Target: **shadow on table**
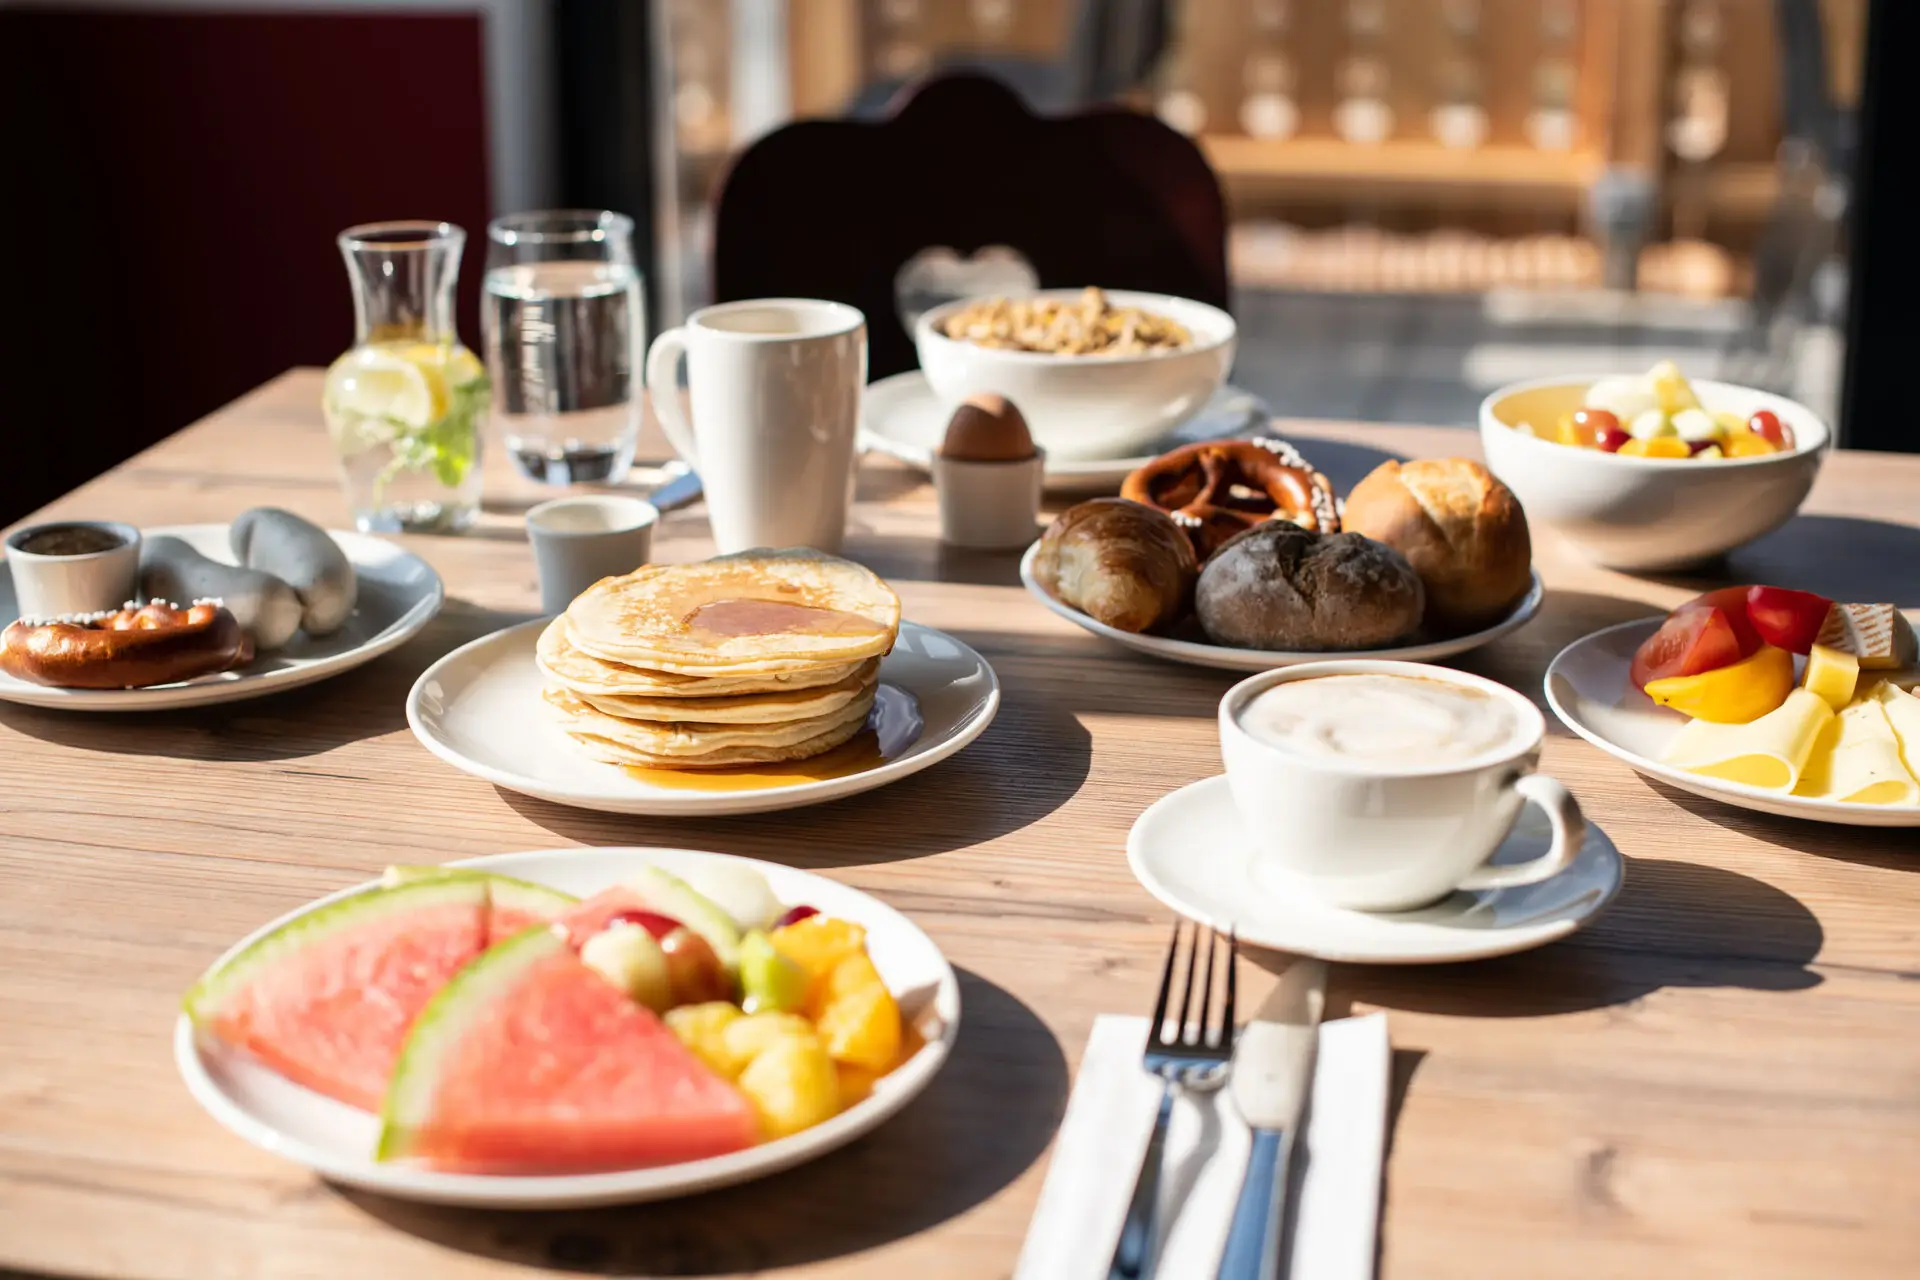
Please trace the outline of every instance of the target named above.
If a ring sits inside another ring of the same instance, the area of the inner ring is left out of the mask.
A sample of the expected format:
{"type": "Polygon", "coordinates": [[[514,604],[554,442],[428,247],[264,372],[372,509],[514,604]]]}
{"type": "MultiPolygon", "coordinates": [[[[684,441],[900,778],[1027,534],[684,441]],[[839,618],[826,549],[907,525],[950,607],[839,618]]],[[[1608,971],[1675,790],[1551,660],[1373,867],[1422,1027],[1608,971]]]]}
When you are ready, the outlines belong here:
{"type": "Polygon", "coordinates": [[[608,1275],[689,1276],[766,1270],[811,1263],[862,1251],[929,1229],[980,1205],[1023,1174],[1048,1146],[1062,1119],[1069,1085],[1065,1057],[1048,1027],[1016,997],[968,970],[958,970],[964,1017],[952,1057],[920,1097],[869,1136],[790,1171],[744,1185],[669,1202],[607,1209],[505,1213],[434,1207],[336,1187],[343,1198],[392,1227],[453,1249],[523,1265],[608,1275]]]}
{"type": "Polygon", "coordinates": [[[1778,530],[1740,548],[1694,574],[1662,576],[1657,580],[1704,591],[1730,583],[1759,583],[1811,591],[1842,601],[1893,603],[1902,608],[1920,607],[1920,528],[1851,516],[1799,515],[1778,530]]]}
{"type": "Polygon", "coordinates": [[[1088,732],[1070,712],[1047,703],[1009,696],[982,738],[940,764],[876,790],[806,809],[804,827],[797,828],[793,811],[698,820],[621,815],[576,809],[501,790],[502,799],[527,819],[564,838],[588,844],[696,844],[800,867],[850,866],[920,857],[986,842],[1040,821],[1073,798],[1091,770],[1091,741],[1088,732]]]}
{"type": "Polygon", "coordinates": [[[1679,807],[1738,836],[1778,848],[1889,870],[1920,873],[1920,828],[1871,828],[1824,823],[1754,812],[1692,794],[1644,776],[1640,780],[1657,794],[1679,807]]]}
{"type": "MultiPolygon", "coordinates": [[[[1629,1005],[1664,987],[1731,988],[1776,992],[1804,990],[1819,985],[1821,976],[1807,968],[1820,951],[1825,935],[1815,916],[1793,896],[1743,874],[1688,862],[1627,857],[1625,880],[1618,898],[1590,928],[1572,938],[1528,953],[1452,965],[1420,966],[1335,965],[1329,981],[1327,1017],[1343,1016],[1356,1004],[1469,1017],[1534,1017],[1629,1005]]],[[[1263,968],[1284,965],[1285,959],[1254,953],[1263,968]]]]}
{"type": "MultiPolygon", "coordinates": [[[[1548,587],[1539,613],[1524,627],[1504,639],[1444,661],[1446,665],[1511,684],[1546,711],[1543,680],[1546,667],[1563,649],[1588,635],[1622,623],[1661,616],[1664,611],[1646,602],[1608,595],[1548,587]],[[1535,678],[1514,684],[1515,654],[1523,649],[1538,656],[1530,665],[1535,678]]],[[[1549,712],[1547,716],[1549,733],[1572,733],[1549,712]]]]}
{"type": "Polygon", "coordinates": [[[533,615],[490,610],[450,597],[439,614],[418,636],[367,664],[307,686],[254,699],[198,708],[119,714],[77,713],[0,703],[0,724],[43,741],[84,751],[228,762],[252,762],[303,758],[404,729],[406,696],[421,673],[447,652],[492,631],[527,620],[533,615]]]}

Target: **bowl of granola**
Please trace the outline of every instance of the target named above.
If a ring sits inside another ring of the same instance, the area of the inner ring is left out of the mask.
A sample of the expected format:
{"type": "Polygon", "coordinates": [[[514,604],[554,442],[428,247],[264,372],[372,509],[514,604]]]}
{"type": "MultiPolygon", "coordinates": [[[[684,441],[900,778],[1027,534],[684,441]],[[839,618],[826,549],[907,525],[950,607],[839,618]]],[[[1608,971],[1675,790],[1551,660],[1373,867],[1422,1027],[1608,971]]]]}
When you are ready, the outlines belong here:
{"type": "Polygon", "coordinates": [[[1158,442],[1170,428],[1199,410],[1224,381],[1234,358],[1236,327],[1231,315],[1209,305],[1166,295],[1090,288],[1043,291],[1018,298],[971,298],[933,308],[917,320],[914,335],[921,368],[933,392],[949,412],[972,394],[1002,394],[1021,409],[1038,444],[1056,460],[1089,460],[1125,456],[1158,442]]]}

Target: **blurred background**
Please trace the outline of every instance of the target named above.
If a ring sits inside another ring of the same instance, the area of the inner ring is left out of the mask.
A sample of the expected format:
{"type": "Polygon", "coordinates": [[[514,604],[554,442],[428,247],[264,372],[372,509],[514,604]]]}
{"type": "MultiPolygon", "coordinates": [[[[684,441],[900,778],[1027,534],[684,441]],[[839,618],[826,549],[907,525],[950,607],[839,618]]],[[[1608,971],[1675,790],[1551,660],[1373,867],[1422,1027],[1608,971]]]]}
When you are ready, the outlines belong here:
{"type": "MultiPolygon", "coordinates": [[[[1112,104],[1155,116],[1196,143],[1226,195],[1232,304],[1243,335],[1234,380],[1289,416],[1469,425],[1486,390],[1530,375],[1637,370],[1672,356],[1690,373],[1777,389],[1838,422],[1848,445],[1916,449],[1920,435],[1894,412],[1913,254],[1890,196],[1873,197],[1913,91],[1877,71],[1917,7],[1908,0],[476,0],[0,3],[0,145],[11,194],[0,206],[12,305],[0,310],[0,360],[11,439],[28,442],[0,474],[0,518],[10,519],[295,364],[326,364],[353,340],[350,301],[334,233],[370,218],[442,217],[469,229],[460,330],[472,341],[483,224],[494,214],[554,205],[612,208],[634,216],[652,332],[712,298],[714,202],[732,160],[759,138],[798,119],[883,119],[914,82],[957,69],[991,75],[1044,115],[1112,104]]],[[[990,253],[933,281],[937,290],[989,289],[1010,268],[990,253]]],[[[1062,194],[1060,222],[1098,230],[1103,209],[1062,194]]],[[[1007,178],[968,151],[983,190],[1007,178]]]]}

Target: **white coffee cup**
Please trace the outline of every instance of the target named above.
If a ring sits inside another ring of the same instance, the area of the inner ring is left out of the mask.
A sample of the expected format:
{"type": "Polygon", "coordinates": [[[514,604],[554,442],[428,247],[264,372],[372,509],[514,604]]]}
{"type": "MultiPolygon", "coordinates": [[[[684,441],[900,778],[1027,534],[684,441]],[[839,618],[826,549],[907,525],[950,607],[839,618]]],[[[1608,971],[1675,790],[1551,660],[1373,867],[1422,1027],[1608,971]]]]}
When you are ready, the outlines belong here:
{"type": "Polygon", "coordinates": [[[721,554],[762,547],[805,546],[834,553],[840,549],[852,492],[860,399],[867,375],[867,334],[862,312],[842,303],[799,299],[766,299],[722,304],[698,310],[681,326],[659,334],[650,348],[646,370],[648,392],[665,433],[678,454],[701,474],[714,537],[721,554]],[[687,358],[689,413],[682,409],[675,374],[682,353],[687,358]]]}
{"type": "Polygon", "coordinates": [[[1455,889],[1481,890],[1537,883],[1563,871],[1580,851],[1585,828],[1577,803],[1561,782],[1535,772],[1545,728],[1542,715],[1523,695],[1497,683],[1454,670],[1412,663],[1353,659],[1303,664],[1250,677],[1227,692],[1219,707],[1219,729],[1230,792],[1252,843],[1253,879],[1272,892],[1311,894],[1333,905],[1369,911],[1405,910],[1433,903],[1455,889]],[[1330,676],[1366,674],[1400,676],[1463,686],[1494,700],[1511,718],[1512,734],[1464,759],[1413,762],[1294,750],[1258,736],[1246,724],[1246,711],[1261,694],[1282,684],[1330,676]],[[1528,801],[1540,807],[1551,824],[1551,843],[1544,853],[1519,865],[1488,865],[1528,801]]]}
{"type": "Polygon", "coordinates": [[[562,613],[578,595],[603,578],[628,573],[649,562],[653,529],[659,518],[659,511],[646,501],[614,495],[587,495],[550,500],[528,510],[525,522],[535,556],[543,613],[562,613]]]}

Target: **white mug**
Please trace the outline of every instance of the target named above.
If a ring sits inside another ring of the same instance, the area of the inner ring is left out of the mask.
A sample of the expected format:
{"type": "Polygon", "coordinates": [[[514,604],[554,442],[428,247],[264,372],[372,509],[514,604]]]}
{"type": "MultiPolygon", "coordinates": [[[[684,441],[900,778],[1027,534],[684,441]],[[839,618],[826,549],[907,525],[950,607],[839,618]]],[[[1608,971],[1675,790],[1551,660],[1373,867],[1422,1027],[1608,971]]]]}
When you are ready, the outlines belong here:
{"type": "Polygon", "coordinates": [[[828,552],[840,550],[852,491],[860,400],[867,374],[867,334],[862,312],[842,303],[799,299],[764,299],[709,306],[654,339],[647,359],[646,380],[653,407],[672,446],[701,476],[715,541],[723,554],[759,547],[805,546],[828,552]],[[678,396],[676,367],[683,352],[687,360],[690,419],[678,396]]]}
{"type": "Polygon", "coordinates": [[[1452,891],[1503,888],[1540,882],[1564,870],[1580,852],[1585,826],[1576,801],[1559,781],[1535,772],[1545,728],[1543,716],[1524,696],[1500,684],[1454,670],[1412,663],[1355,659],[1303,664],[1253,676],[1230,689],[1219,705],[1219,728],[1229,789],[1249,835],[1255,882],[1276,893],[1306,892],[1336,906],[1373,911],[1404,910],[1430,904],[1452,891]],[[1463,762],[1413,767],[1294,753],[1252,736],[1240,721],[1250,700],[1278,684],[1330,675],[1389,674],[1464,685],[1499,700],[1515,718],[1515,731],[1508,743],[1463,762]],[[1551,827],[1551,844],[1541,855],[1516,865],[1488,865],[1529,800],[1543,811],[1551,827]]]}

